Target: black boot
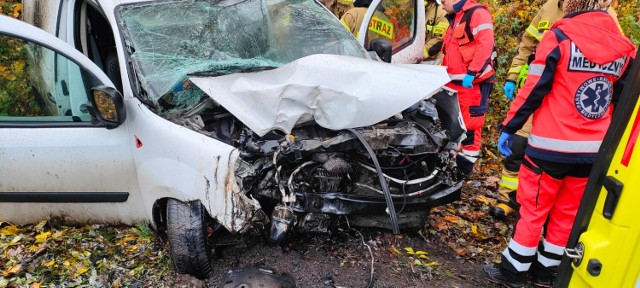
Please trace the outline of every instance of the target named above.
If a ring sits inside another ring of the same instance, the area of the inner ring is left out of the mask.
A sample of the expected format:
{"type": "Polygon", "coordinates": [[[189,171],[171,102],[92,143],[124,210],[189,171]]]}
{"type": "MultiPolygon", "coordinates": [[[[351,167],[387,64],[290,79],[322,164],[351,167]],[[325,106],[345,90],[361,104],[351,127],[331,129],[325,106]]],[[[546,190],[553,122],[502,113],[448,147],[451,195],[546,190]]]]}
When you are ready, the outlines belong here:
{"type": "Polygon", "coordinates": [[[471,162],[460,155],[456,156],[456,164],[457,168],[461,175],[465,178],[469,178],[473,172],[474,164],[475,163],[471,162]]]}
{"type": "Polygon", "coordinates": [[[488,264],[483,267],[483,273],[491,282],[501,284],[507,287],[513,288],[522,287],[526,284],[527,279],[526,278],[526,274],[520,275],[511,275],[513,274],[508,272],[500,269],[499,265],[494,265],[488,264]]]}
{"type": "MultiPolygon", "coordinates": [[[[534,261],[529,272],[530,272],[531,278],[532,283],[537,287],[552,287],[557,273],[557,266],[547,267],[543,266],[542,264],[537,261],[534,261]]],[[[543,249],[542,247],[538,249],[543,249]]]]}

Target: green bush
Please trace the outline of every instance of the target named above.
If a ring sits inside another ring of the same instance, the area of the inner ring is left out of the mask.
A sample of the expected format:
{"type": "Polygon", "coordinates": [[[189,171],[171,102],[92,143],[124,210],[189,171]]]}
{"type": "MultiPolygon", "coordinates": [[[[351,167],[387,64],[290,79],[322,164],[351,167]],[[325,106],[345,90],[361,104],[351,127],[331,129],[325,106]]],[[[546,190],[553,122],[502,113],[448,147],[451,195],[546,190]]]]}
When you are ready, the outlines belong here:
{"type": "MultiPolygon", "coordinates": [[[[12,38],[0,36],[0,115],[18,116],[37,115],[42,115],[42,110],[31,93],[32,89],[28,82],[29,76],[28,74],[29,68],[27,64],[27,51],[26,47],[22,41],[12,38]]],[[[21,12],[21,1],[9,1],[0,1],[0,13],[11,17],[18,18],[21,12]]]]}

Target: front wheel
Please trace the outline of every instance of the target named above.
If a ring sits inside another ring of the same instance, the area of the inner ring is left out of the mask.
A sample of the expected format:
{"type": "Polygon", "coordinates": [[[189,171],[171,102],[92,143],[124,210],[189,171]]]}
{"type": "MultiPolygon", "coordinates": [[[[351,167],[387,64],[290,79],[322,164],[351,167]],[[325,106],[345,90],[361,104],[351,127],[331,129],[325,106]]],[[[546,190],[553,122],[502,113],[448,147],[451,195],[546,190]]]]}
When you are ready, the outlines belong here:
{"type": "Polygon", "coordinates": [[[175,269],[178,273],[189,274],[200,279],[208,278],[212,275],[211,256],[211,248],[208,242],[207,231],[207,213],[200,201],[182,202],[175,199],[168,199],[167,204],[167,234],[170,245],[170,250],[175,269]]]}

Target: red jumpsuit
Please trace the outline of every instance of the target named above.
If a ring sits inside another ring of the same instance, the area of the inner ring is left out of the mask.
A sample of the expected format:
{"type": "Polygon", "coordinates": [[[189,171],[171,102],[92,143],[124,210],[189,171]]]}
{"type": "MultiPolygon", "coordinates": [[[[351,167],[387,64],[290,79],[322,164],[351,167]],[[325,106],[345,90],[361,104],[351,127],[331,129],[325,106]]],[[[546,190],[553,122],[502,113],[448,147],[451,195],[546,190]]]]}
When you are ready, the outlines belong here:
{"type": "Polygon", "coordinates": [[[521,206],[519,211],[520,217],[509,245],[502,255],[501,269],[517,276],[529,270],[537,277],[549,277],[559,264],[583,194],[591,168],[611,120],[613,106],[617,101],[625,81],[629,63],[634,58],[635,46],[620,31],[614,19],[604,11],[584,11],[567,15],[552,26],[550,32],[544,35],[536,51],[535,59],[530,65],[527,80],[512,104],[502,127],[503,131],[512,134],[522,127],[532,113],[532,128],[518,180],[517,201],[521,206]],[[540,235],[547,220],[544,238],[540,242],[540,235]]]}
{"type": "Polygon", "coordinates": [[[444,55],[442,65],[447,67],[447,71],[453,81],[446,85],[457,91],[461,112],[467,131],[467,137],[462,143],[462,150],[456,159],[464,174],[470,174],[474,164],[480,153],[481,141],[481,133],[487,109],[487,101],[493,87],[493,77],[495,73],[492,60],[494,44],[492,17],[486,5],[480,5],[474,0],[467,0],[456,14],[451,14],[446,16],[450,24],[444,37],[443,51],[444,55]],[[461,82],[466,74],[475,76],[473,88],[464,88],[461,82]]]}

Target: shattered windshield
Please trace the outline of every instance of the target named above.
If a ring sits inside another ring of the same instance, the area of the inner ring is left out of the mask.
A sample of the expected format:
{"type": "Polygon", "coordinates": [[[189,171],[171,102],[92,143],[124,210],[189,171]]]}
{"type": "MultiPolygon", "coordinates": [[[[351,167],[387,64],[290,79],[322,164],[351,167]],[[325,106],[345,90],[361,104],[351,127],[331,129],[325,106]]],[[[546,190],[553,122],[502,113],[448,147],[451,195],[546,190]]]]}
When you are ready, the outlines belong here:
{"type": "MultiPolygon", "coordinates": [[[[276,68],[302,57],[314,54],[333,54],[366,57],[366,53],[334,16],[313,0],[234,0],[194,1],[175,1],[149,2],[119,6],[117,13],[118,22],[127,46],[135,76],[149,100],[155,103],[166,94],[182,90],[187,75],[212,76],[251,72],[276,68]]],[[[198,92],[182,100],[198,104],[198,92]]]]}

